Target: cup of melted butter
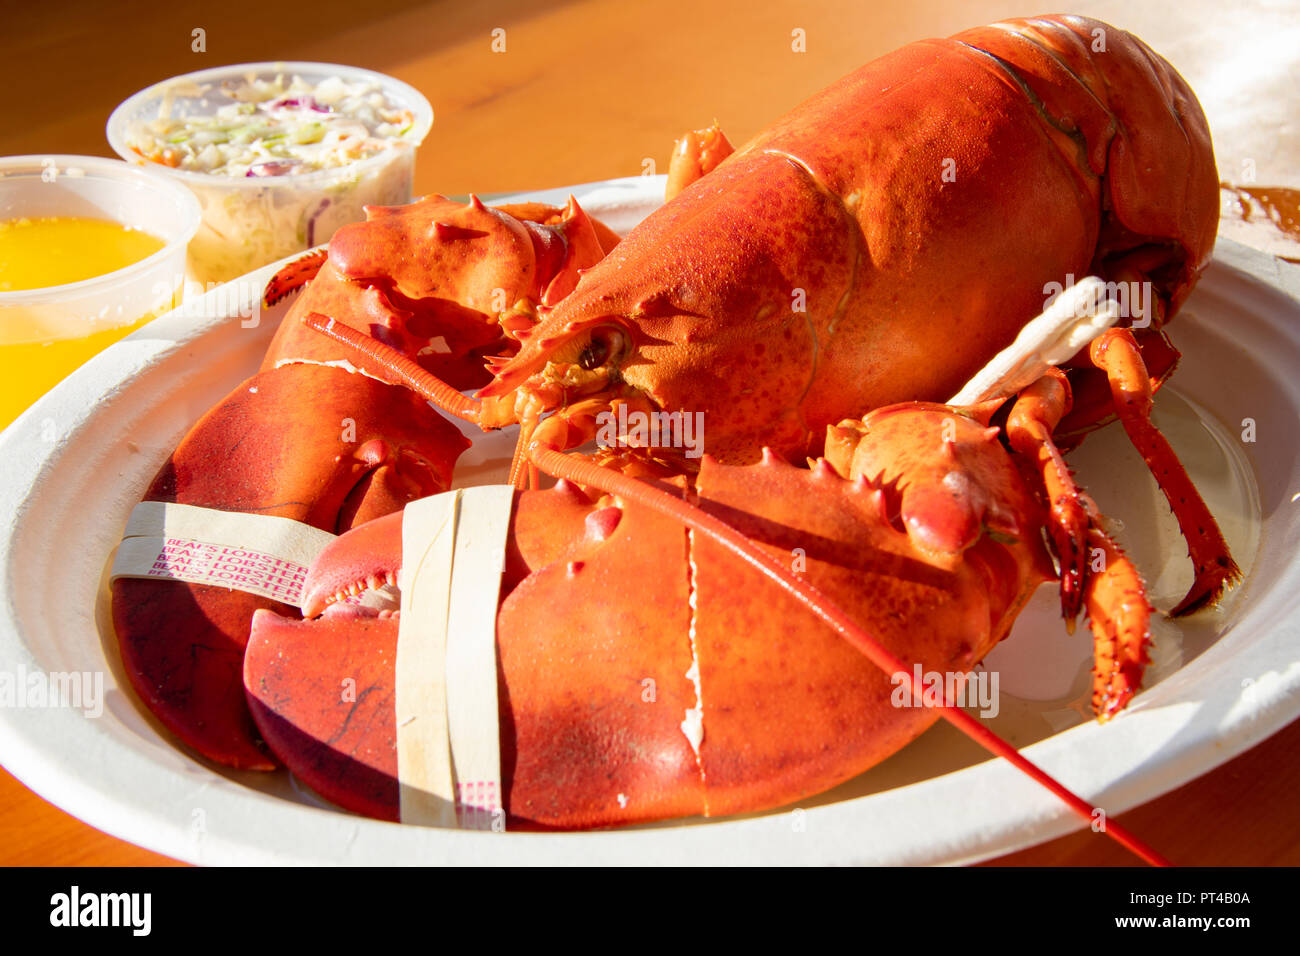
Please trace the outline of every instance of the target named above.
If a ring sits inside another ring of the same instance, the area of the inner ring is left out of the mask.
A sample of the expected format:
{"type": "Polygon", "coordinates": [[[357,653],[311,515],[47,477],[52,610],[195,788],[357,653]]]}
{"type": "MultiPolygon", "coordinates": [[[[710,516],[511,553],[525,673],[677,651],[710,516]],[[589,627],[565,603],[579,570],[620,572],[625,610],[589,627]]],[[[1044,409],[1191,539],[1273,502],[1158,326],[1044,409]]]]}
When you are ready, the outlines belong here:
{"type": "Polygon", "coordinates": [[[187,190],[163,177],[116,160],[93,157],[54,155],[0,158],[0,382],[0,427],[6,426],[39,397],[103,348],[179,303],[185,280],[186,246],[199,227],[199,204],[187,190]]]}

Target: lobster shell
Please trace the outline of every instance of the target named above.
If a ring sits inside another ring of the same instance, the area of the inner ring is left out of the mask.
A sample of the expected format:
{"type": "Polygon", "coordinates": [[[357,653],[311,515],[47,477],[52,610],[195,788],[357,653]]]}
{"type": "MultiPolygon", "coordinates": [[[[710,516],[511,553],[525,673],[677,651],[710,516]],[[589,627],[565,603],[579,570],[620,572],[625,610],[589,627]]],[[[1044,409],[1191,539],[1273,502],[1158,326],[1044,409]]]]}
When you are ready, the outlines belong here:
{"type": "MultiPolygon", "coordinates": [[[[1081,17],[1013,21],[911,46],[867,65],[809,100],[666,204],[598,263],[609,244],[574,204],[551,224],[530,223],[472,200],[463,206],[434,197],[341,231],[322,270],[278,334],[262,374],[281,375],[287,362],[338,363],[340,352],[296,321],[315,311],[374,336],[458,388],[485,380],[484,356],[522,344],[480,394],[489,399],[529,385],[561,348],[580,365],[597,353],[567,347],[602,326],[622,327],[634,348],[609,379],[662,407],[705,414],[709,452],[689,495],[775,556],[805,548],[808,577],[898,656],[941,671],[967,670],[1005,634],[1030,591],[1053,574],[1042,545],[1043,513],[983,421],[968,438],[977,469],[926,430],[953,410],[894,402],[943,400],[1012,340],[1055,283],[1090,272],[1151,280],[1167,319],[1185,298],[1211,253],[1218,181],[1203,114],[1177,73],[1133,36],[1081,17]],[[780,460],[822,451],[826,427],[867,412],[869,482],[843,481],[825,462],[805,472],[780,460]],[[964,494],[947,483],[960,467],[964,494]]],[[[516,825],[581,828],[697,813],[724,814],[779,805],[827,789],[891,754],[935,720],[932,712],[891,707],[890,678],[783,596],[746,588],[734,556],[630,502],[596,503],[566,486],[516,495],[513,550],[498,622],[503,772],[516,825]],[[710,713],[705,740],[694,747],[678,724],[699,698],[687,670],[698,672],[710,713]],[[659,705],[647,711],[639,690],[651,677],[659,705]]],[[[242,669],[253,718],[270,748],[324,795],[361,812],[394,819],[398,808],[392,699],[395,622],[341,612],[319,621],[292,621],[259,608],[242,669]],[[357,700],[339,698],[340,678],[357,680],[357,700]]],[[[326,579],[352,582],[393,567],[392,520],[351,532],[321,561],[326,579]]],[[[198,644],[187,634],[159,650],[160,615],[125,623],[129,671],[149,676],[198,644]]],[[[242,710],[195,746],[225,760],[223,734],[257,747],[242,710]]],[[[229,422],[193,445],[207,462],[240,445],[229,422]]],[[[333,515],[337,528],[401,504],[393,496],[333,515]]],[[[450,433],[434,439],[446,454],[441,480],[462,446],[450,433]]],[[[209,701],[197,697],[183,721],[205,728],[209,701]]],[[[230,648],[207,680],[229,680],[238,648],[230,648]]],[[[221,491],[212,507],[263,508],[221,491]]],[[[180,697],[149,702],[181,711],[180,697]]],[[[232,597],[238,620],[252,607],[232,597]]]]}
{"type": "Polygon", "coordinates": [[[602,326],[620,326],[632,342],[632,356],[617,374],[663,409],[705,412],[709,452],[725,462],[755,461],[764,445],[790,457],[819,453],[826,426],[902,400],[945,401],[1042,310],[1050,285],[1138,260],[1169,316],[1181,303],[1210,257],[1217,220],[1217,176],[1205,118],[1190,90],[1172,67],[1132,35],[1081,16],[1008,21],[941,40],[916,42],[860,68],[799,106],[651,216],[580,280],[574,292],[547,315],[481,396],[497,396],[523,384],[567,341],[602,326]]]}

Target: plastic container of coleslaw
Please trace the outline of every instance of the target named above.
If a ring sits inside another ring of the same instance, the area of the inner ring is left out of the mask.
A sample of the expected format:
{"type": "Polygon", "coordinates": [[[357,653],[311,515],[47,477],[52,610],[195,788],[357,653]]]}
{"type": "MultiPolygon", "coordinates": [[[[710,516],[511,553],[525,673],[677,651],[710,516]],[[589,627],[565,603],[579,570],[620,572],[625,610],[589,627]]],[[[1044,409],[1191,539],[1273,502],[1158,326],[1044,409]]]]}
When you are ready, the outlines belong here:
{"type": "Polygon", "coordinates": [[[225,66],[178,76],[141,90],[118,106],[107,122],[107,137],[112,148],[127,161],[159,170],[188,186],[202,206],[202,224],[189,246],[187,269],[191,280],[207,286],[233,279],[270,262],[326,242],[340,226],[363,219],[365,205],[394,205],[411,201],[416,150],[433,124],[433,110],[416,89],[385,74],[348,66],[308,62],[269,62],[225,66]]]}

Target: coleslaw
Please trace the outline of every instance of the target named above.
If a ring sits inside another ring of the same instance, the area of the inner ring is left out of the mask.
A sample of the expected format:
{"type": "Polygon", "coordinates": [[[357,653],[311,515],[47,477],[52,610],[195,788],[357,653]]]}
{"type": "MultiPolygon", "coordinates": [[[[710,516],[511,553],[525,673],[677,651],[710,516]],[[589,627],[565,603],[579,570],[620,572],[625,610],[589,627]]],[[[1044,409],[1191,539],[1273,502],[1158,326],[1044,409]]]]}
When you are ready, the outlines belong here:
{"type": "Polygon", "coordinates": [[[127,145],[141,157],[159,164],[188,171],[236,177],[296,175],[324,169],[338,168],[395,147],[415,125],[412,112],[388,101],[377,82],[363,80],[350,84],[335,75],[313,85],[296,74],[287,84],[283,73],[265,79],[249,73],[240,81],[222,83],[220,92],[232,101],[209,116],[171,116],[176,96],[201,97],[209,92],[200,83],[175,84],[165,93],[157,119],[136,122],[128,129],[127,145]]]}
{"type": "Polygon", "coordinates": [[[120,105],[107,124],[110,143],[122,158],[156,168],[187,185],[202,207],[202,223],[188,250],[187,272],[191,281],[211,288],[269,263],[326,242],[340,226],[363,219],[365,205],[398,205],[412,200],[415,154],[433,119],[427,100],[409,86],[383,74],[336,64],[308,63],[265,63],[216,68],[174,78],[141,91],[120,105]]]}

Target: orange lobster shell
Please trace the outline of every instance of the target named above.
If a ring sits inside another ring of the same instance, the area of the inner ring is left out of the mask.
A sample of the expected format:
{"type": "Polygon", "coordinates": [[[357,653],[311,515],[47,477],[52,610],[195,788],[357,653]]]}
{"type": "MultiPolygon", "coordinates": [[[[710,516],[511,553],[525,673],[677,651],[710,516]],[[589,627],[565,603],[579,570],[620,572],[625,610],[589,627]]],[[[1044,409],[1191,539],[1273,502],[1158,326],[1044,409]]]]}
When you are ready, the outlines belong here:
{"type": "Polygon", "coordinates": [[[1136,37],[1091,19],[1061,17],[1010,21],[904,47],[861,68],[802,104],[648,218],[529,333],[519,352],[481,395],[499,396],[528,383],[566,343],[604,327],[616,326],[631,342],[616,377],[661,409],[705,412],[708,451],[721,461],[754,461],[764,446],[793,457],[818,454],[826,427],[896,401],[948,399],[1043,307],[1050,284],[1089,274],[1152,281],[1165,319],[1178,309],[1209,259],[1217,227],[1218,179],[1204,114],[1180,75],[1136,37]]]}

